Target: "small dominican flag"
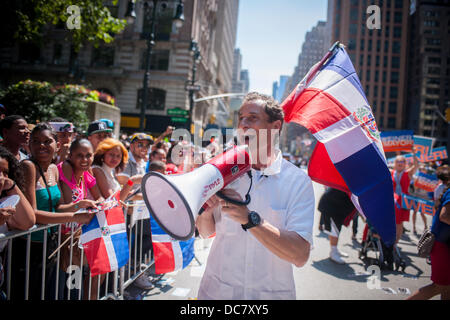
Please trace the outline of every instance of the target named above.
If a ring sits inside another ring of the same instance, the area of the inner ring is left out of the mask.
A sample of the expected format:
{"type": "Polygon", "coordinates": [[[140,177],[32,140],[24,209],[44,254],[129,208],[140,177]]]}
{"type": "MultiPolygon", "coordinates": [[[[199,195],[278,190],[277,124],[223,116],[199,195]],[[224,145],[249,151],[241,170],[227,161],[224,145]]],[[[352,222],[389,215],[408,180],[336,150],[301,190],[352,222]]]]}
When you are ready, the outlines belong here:
{"type": "Polygon", "coordinates": [[[318,142],[309,162],[308,173],[312,180],[343,191],[352,193],[352,201],[359,212],[367,218],[387,245],[392,245],[395,241],[396,228],[392,178],[387,165],[380,137],[371,108],[367,100],[356,72],[348,55],[342,46],[336,43],[318,64],[313,67],[282,104],[285,114],[285,122],[293,121],[305,127],[314,135],[318,142]]]}
{"type": "Polygon", "coordinates": [[[164,232],[155,220],[150,216],[153,248],[154,250],[155,272],[157,274],[162,274],[171,272],[182,269],[188,266],[194,257],[194,238],[184,241],[177,241],[164,232]]]}
{"type": "Polygon", "coordinates": [[[82,245],[91,271],[91,276],[102,274],[117,270],[126,264],[129,258],[129,248],[126,230],[125,219],[123,211],[118,201],[120,193],[118,192],[104,202],[102,208],[91,221],[89,224],[82,227],[82,234],[80,237],[80,245],[82,245]]]}

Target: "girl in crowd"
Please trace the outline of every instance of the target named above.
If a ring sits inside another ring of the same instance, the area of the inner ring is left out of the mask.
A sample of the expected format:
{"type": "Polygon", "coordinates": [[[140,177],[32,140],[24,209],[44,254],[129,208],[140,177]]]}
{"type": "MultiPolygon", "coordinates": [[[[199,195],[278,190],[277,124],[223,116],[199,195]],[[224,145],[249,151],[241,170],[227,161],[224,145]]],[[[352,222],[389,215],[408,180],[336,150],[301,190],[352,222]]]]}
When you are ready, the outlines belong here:
{"type": "MultiPolygon", "coordinates": [[[[92,145],[87,139],[79,139],[72,142],[69,151],[69,156],[67,160],[58,164],[59,178],[61,181],[62,194],[65,203],[74,203],[76,208],[82,208],[82,203],[88,199],[99,201],[105,200],[101,195],[94,176],[93,177],[91,166],[93,162],[94,156],[92,145]],[[70,177],[63,172],[63,164],[69,165],[71,173],[70,177]]],[[[84,299],[96,299],[98,291],[98,281],[103,282],[104,277],[97,276],[92,279],[92,283],[90,297],[88,293],[89,276],[87,274],[84,278],[83,288],[85,289],[83,295],[84,299]]],[[[62,232],[65,234],[79,229],[79,224],[72,224],[65,227],[62,232]]]]}
{"type": "Polygon", "coordinates": [[[91,166],[93,161],[94,152],[91,143],[86,139],[80,139],[74,141],[71,145],[69,152],[69,156],[67,160],[57,165],[60,180],[62,181],[61,186],[63,197],[65,203],[76,203],[76,208],[82,208],[81,204],[83,199],[99,200],[103,200],[96,184],[96,180],[92,174],[91,166]],[[65,175],[62,169],[64,163],[69,164],[72,172],[71,177],[65,175]]]}
{"type": "Polygon", "coordinates": [[[141,182],[142,176],[138,175],[132,176],[122,188],[116,176],[120,172],[123,170],[128,160],[128,153],[125,147],[119,140],[111,138],[107,138],[100,143],[97,148],[94,157],[93,172],[98,184],[101,195],[105,198],[109,197],[119,190],[121,190],[120,194],[120,198],[123,202],[128,195],[132,188],[133,184],[141,182]]]}

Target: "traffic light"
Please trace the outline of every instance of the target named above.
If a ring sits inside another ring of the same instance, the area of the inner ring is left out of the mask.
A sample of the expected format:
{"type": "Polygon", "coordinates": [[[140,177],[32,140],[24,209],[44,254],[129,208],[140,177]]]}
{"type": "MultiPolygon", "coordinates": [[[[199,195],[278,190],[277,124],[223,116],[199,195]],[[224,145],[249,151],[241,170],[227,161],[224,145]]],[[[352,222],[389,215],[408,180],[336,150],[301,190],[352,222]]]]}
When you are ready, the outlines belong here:
{"type": "Polygon", "coordinates": [[[445,117],[447,122],[450,122],[450,107],[447,107],[445,111],[445,117]]]}

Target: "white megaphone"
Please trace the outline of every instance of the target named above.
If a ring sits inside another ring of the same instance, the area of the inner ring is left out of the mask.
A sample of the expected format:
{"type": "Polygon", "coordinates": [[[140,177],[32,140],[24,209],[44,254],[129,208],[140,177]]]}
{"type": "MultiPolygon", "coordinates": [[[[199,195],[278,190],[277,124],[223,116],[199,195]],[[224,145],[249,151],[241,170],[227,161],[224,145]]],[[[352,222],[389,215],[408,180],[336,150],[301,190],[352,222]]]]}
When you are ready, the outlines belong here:
{"type": "MultiPolygon", "coordinates": [[[[250,156],[246,145],[234,146],[223,153],[215,157],[200,167],[189,173],[177,175],[164,175],[157,172],[149,172],[143,178],[141,187],[145,203],[151,215],[165,232],[176,240],[187,240],[193,236],[195,229],[195,221],[201,208],[208,199],[229,184],[250,170],[251,166],[250,156]]],[[[250,200],[247,194],[247,201],[243,204],[247,204],[250,200]]]]}

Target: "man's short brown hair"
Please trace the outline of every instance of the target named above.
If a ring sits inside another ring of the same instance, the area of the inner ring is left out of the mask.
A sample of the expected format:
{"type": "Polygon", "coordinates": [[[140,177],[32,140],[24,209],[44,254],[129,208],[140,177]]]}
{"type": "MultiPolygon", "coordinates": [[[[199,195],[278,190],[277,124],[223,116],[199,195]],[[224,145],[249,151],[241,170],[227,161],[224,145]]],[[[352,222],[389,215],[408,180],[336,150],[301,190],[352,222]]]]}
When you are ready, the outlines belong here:
{"type": "Polygon", "coordinates": [[[278,102],[271,96],[255,92],[249,92],[244,98],[242,105],[249,102],[260,101],[264,102],[264,109],[269,118],[269,122],[273,122],[279,120],[281,121],[281,125],[280,130],[281,131],[283,125],[284,119],[284,113],[278,102]]]}

